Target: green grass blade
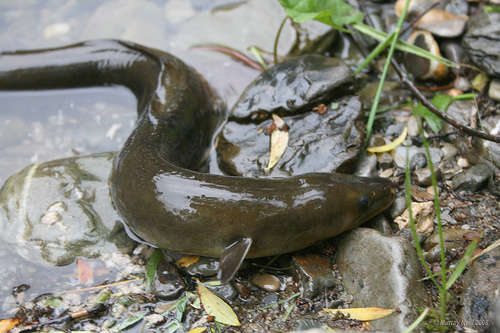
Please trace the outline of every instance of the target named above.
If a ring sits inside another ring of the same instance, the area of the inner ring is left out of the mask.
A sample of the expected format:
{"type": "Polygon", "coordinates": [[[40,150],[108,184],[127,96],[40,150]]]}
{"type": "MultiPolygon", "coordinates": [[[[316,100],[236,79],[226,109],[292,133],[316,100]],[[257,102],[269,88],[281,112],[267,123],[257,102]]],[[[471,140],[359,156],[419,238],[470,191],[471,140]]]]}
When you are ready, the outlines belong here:
{"type": "MultiPolygon", "coordinates": [[[[459,66],[451,61],[442,57],[433,54],[421,48],[403,41],[399,40],[396,45],[396,49],[405,52],[411,53],[430,60],[434,60],[439,62],[449,67],[455,68],[459,66]]],[[[387,33],[377,30],[363,23],[353,23],[352,27],[362,33],[382,42],[386,40],[389,36],[387,33]]]]}
{"type": "Polygon", "coordinates": [[[375,49],[373,49],[370,53],[354,72],[355,76],[357,74],[364,68],[382,52],[383,52],[392,41],[395,35],[393,32],[386,40],[381,43],[379,43],[375,49]]]}
{"type": "Polygon", "coordinates": [[[147,292],[150,292],[156,270],[162,257],[162,252],[160,249],[156,249],[152,254],[148,260],[146,267],[146,273],[145,288],[147,292]]]}
{"type": "Polygon", "coordinates": [[[426,308],[414,322],[403,331],[403,333],[409,333],[416,329],[419,324],[424,320],[427,315],[429,311],[429,308],[426,308]]]}
{"type": "Polygon", "coordinates": [[[479,237],[476,236],[469,245],[465,253],[456,267],[452,275],[447,281],[445,287],[446,290],[448,290],[460,276],[463,272],[468,262],[469,262],[473,255],[477,247],[479,241],[479,237]]]}

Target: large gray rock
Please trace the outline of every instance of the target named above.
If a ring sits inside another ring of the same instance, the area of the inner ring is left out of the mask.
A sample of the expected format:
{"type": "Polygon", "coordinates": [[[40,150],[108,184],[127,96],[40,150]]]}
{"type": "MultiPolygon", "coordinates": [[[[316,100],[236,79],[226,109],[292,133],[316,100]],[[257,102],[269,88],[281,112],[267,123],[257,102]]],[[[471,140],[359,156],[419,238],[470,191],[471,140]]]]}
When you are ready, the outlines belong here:
{"type": "Polygon", "coordinates": [[[0,238],[14,252],[18,253],[27,260],[38,264],[65,265],[72,263],[76,257],[97,257],[102,254],[115,251],[119,248],[126,251],[134,244],[126,235],[117,213],[112,206],[107,179],[111,169],[114,153],[103,153],[84,157],[77,157],[30,165],[7,180],[0,193],[0,238]]]}
{"type": "Polygon", "coordinates": [[[467,26],[467,31],[463,39],[463,45],[470,58],[473,63],[485,71],[490,75],[500,77],[500,13],[483,13],[473,17],[469,22],[467,26]]]}
{"type": "Polygon", "coordinates": [[[495,314],[497,303],[500,299],[498,296],[500,284],[500,247],[498,247],[488,253],[484,254],[475,261],[464,275],[462,281],[463,291],[461,299],[462,310],[460,314],[459,321],[467,328],[474,329],[479,332],[492,332],[495,319],[498,319],[498,314],[495,314]]]}
{"type": "Polygon", "coordinates": [[[337,253],[335,259],[343,281],[345,290],[355,298],[350,307],[378,307],[390,309],[397,308],[402,312],[369,323],[371,329],[393,332],[401,332],[415,320],[419,314],[414,306],[422,306],[426,298],[426,292],[420,281],[422,276],[420,263],[414,248],[407,240],[401,237],[386,236],[375,230],[366,228],[358,228],[336,238],[337,253]]]}

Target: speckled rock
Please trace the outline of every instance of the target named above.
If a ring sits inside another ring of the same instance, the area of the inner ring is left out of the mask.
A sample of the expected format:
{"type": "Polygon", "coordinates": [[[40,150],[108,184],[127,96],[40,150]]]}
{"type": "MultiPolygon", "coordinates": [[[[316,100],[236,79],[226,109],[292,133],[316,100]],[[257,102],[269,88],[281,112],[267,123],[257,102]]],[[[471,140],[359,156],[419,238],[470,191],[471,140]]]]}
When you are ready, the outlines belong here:
{"type": "Polygon", "coordinates": [[[71,263],[78,257],[95,257],[118,250],[130,251],[134,243],[124,232],[120,217],[113,207],[109,193],[108,180],[114,153],[104,153],[89,156],[71,158],[30,165],[7,180],[0,194],[0,236],[4,243],[27,260],[39,264],[46,262],[51,265],[66,265],[71,263]]]}
{"type": "Polygon", "coordinates": [[[331,262],[329,258],[321,255],[309,254],[310,255],[296,256],[292,259],[292,267],[296,278],[299,282],[301,292],[304,298],[311,299],[319,293],[328,288],[335,286],[335,274],[332,268],[331,262]]]}
{"type": "Polygon", "coordinates": [[[345,290],[355,296],[352,307],[367,307],[398,308],[401,312],[370,323],[370,329],[394,332],[401,332],[417,318],[419,313],[414,306],[422,306],[427,294],[422,284],[418,281],[421,277],[421,269],[415,250],[408,241],[400,237],[385,236],[373,229],[359,228],[336,238],[337,251],[335,259],[343,281],[345,290]]]}
{"type": "Polygon", "coordinates": [[[461,299],[462,310],[459,317],[460,322],[464,323],[464,327],[477,330],[479,332],[492,332],[493,322],[499,290],[500,276],[500,248],[498,247],[488,253],[484,254],[475,261],[464,275],[462,281],[463,291],[461,299]]]}

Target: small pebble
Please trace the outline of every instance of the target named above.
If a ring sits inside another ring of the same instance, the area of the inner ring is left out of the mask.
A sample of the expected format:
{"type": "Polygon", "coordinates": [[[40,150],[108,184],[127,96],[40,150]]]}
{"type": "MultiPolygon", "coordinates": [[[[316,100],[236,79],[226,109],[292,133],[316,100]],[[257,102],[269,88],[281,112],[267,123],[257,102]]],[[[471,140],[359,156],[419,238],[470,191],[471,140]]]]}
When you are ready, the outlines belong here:
{"type": "Polygon", "coordinates": [[[454,157],[458,154],[458,150],[454,145],[447,143],[445,143],[441,148],[441,150],[443,154],[443,159],[448,159],[454,157]]]}
{"type": "Polygon", "coordinates": [[[491,81],[488,92],[488,96],[492,99],[496,101],[500,101],[500,79],[496,78],[495,78],[491,81]]]}
{"type": "Polygon", "coordinates": [[[470,165],[467,159],[466,159],[462,157],[457,160],[457,165],[461,168],[468,168],[470,165]]]}
{"type": "MultiPolygon", "coordinates": [[[[421,186],[426,187],[432,184],[431,171],[429,167],[426,167],[413,171],[413,176],[412,178],[415,183],[421,186]]],[[[440,180],[442,173],[440,169],[436,167],[434,168],[434,172],[436,179],[436,180],[440,180]]]]}
{"type": "Polygon", "coordinates": [[[275,292],[279,290],[281,286],[281,283],[279,279],[275,276],[270,274],[265,273],[263,274],[256,274],[252,279],[252,283],[258,287],[268,292],[275,292]]]}
{"type": "Polygon", "coordinates": [[[387,169],[392,167],[393,165],[393,159],[391,155],[389,153],[385,152],[384,153],[378,154],[377,155],[378,164],[381,169],[387,169]]]}
{"type": "Polygon", "coordinates": [[[416,137],[420,134],[418,124],[416,118],[412,115],[408,120],[407,127],[408,125],[408,136],[412,137],[416,137]]]}
{"type": "Polygon", "coordinates": [[[389,178],[394,174],[394,170],[392,169],[387,169],[383,171],[379,176],[383,178],[389,178]]]}
{"type": "MultiPolygon", "coordinates": [[[[429,186],[426,190],[428,193],[434,196],[435,192],[434,194],[434,188],[433,186],[429,186]]],[[[439,196],[440,195],[440,191],[439,187],[436,187],[437,191],[437,195],[439,196]]]]}

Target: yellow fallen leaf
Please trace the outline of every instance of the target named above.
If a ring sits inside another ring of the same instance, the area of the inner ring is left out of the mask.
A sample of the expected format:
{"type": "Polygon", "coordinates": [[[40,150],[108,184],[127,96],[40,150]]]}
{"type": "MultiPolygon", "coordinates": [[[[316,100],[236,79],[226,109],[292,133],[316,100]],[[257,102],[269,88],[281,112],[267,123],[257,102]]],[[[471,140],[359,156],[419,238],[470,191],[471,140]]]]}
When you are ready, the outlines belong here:
{"type": "Polygon", "coordinates": [[[207,328],[203,327],[199,327],[195,328],[189,331],[188,333],[201,333],[206,332],[207,328]]]}
{"type": "Polygon", "coordinates": [[[200,256],[187,256],[178,260],[175,264],[180,268],[187,267],[197,262],[200,258],[200,256]]]}
{"type": "Polygon", "coordinates": [[[369,307],[367,308],[362,308],[340,309],[322,309],[325,311],[329,312],[334,315],[340,312],[344,315],[352,319],[363,321],[369,321],[383,318],[388,316],[397,311],[394,309],[386,309],[375,307],[369,307]]]}
{"type": "Polygon", "coordinates": [[[272,113],[273,120],[276,127],[271,133],[270,154],[268,165],[264,170],[268,170],[274,167],[282,156],[286,149],[288,144],[289,139],[289,135],[288,131],[287,126],[283,120],[278,116],[272,113]]]}
{"type": "Polygon", "coordinates": [[[0,320],[0,333],[7,332],[11,330],[16,324],[20,322],[20,319],[14,318],[12,319],[8,319],[0,320]]]}
{"type": "Polygon", "coordinates": [[[392,142],[388,144],[376,147],[367,148],[367,151],[373,153],[377,153],[388,152],[392,150],[402,143],[406,138],[407,134],[407,127],[405,127],[403,131],[399,137],[395,140],[392,142]]]}
{"type": "Polygon", "coordinates": [[[215,320],[221,323],[233,326],[239,326],[241,325],[236,315],[229,305],[209,290],[198,280],[198,294],[201,302],[207,314],[215,317],[215,320]]]}

